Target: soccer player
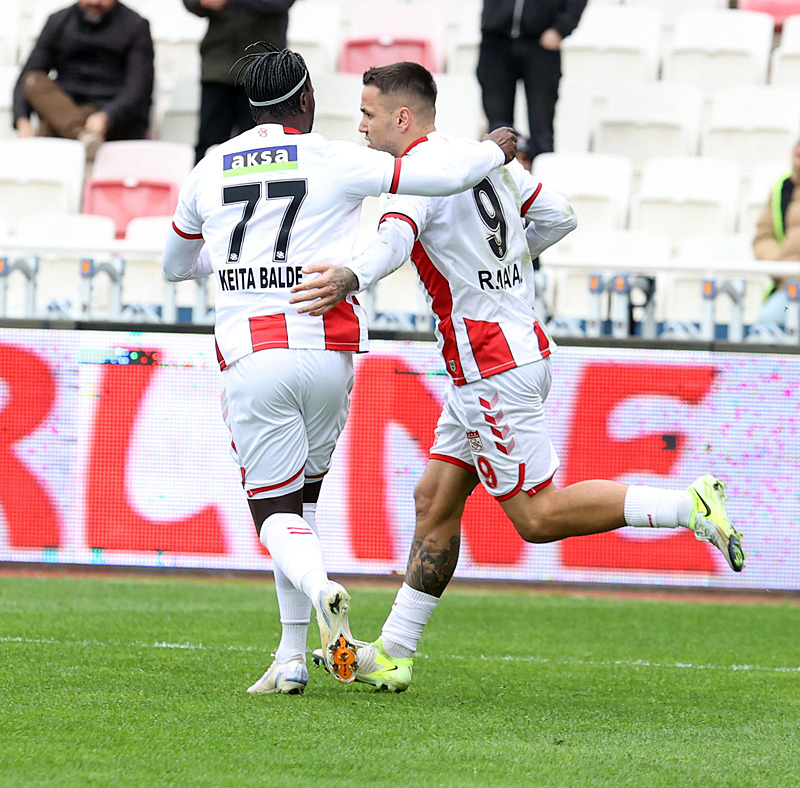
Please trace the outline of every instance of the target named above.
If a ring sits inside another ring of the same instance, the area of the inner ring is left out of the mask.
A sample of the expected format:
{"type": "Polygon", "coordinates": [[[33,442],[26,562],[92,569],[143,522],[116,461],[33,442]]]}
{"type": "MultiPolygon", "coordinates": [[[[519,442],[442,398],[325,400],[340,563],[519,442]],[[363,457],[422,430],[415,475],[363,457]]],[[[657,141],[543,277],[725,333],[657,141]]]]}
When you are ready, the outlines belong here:
{"type": "Polygon", "coordinates": [[[305,660],[306,635],[312,604],[316,609],[323,651],[329,669],[341,682],[351,682],[357,667],[348,620],[349,594],[341,585],[327,579],[315,519],[316,502],[334,447],[346,419],[353,377],[351,353],[367,350],[366,315],[352,296],[322,317],[300,314],[289,304],[290,288],[303,280],[302,267],[318,261],[346,262],[352,255],[362,198],[387,192],[444,194],[470,187],[514,156],[515,135],[509,128],[470,149],[400,161],[390,154],[312,134],[315,94],[302,56],[264,44],[263,50],[244,57],[241,78],[258,126],[219,146],[199,162],[182,187],[171,233],[164,250],[163,266],[166,279],[176,281],[213,274],[217,284],[215,340],[224,385],[223,412],[257,532],[272,556],[283,634],[273,663],[249,693],[302,693],[308,678],[305,660]]]}
{"type": "MultiPolygon", "coordinates": [[[[711,475],[700,477],[688,490],[676,491],[604,480],[584,481],[559,489],[552,481],[560,462],[546,430],[544,403],[551,385],[551,354],[555,348],[533,309],[534,296],[531,258],[575,228],[576,220],[568,202],[539,183],[516,160],[490,174],[469,191],[446,197],[385,197],[378,238],[346,268],[312,267],[321,276],[297,286],[294,300],[305,313],[322,314],[346,292],[366,287],[411,257],[437,319],[436,334],[450,380],[427,466],[415,489],[416,526],[405,577],[379,639],[358,648],[359,671],[356,680],[394,691],[406,690],[412,677],[412,659],[422,632],[455,570],[460,544],[460,521],[467,497],[479,481],[498,502],[524,541],[542,543],[626,527],[690,528],[698,538],[716,545],[735,572],[742,570],[744,559],[739,537],[726,514],[724,484],[711,475]],[[531,220],[526,230],[521,219],[531,220]]],[[[434,131],[436,84],[423,66],[406,62],[371,69],[364,73],[361,129],[371,146],[407,159],[461,150],[465,143],[434,131]]]]}

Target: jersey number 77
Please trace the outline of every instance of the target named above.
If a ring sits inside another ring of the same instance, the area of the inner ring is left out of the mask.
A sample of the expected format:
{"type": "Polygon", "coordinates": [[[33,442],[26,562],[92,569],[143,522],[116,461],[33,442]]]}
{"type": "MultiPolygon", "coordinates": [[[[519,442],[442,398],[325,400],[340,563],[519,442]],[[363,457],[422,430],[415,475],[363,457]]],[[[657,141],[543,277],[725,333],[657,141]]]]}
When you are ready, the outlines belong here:
{"type": "MultiPolygon", "coordinates": [[[[273,251],[273,262],[286,262],[291,232],[299,209],[307,194],[307,181],[303,179],[294,180],[266,182],[266,199],[288,198],[289,202],[282,216],[273,251]]],[[[222,191],[224,205],[245,203],[241,220],[234,226],[229,243],[227,262],[236,263],[240,261],[242,245],[245,237],[247,226],[253,216],[257,206],[262,197],[262,182],[256,182],[225,187],[222,191]]]]}

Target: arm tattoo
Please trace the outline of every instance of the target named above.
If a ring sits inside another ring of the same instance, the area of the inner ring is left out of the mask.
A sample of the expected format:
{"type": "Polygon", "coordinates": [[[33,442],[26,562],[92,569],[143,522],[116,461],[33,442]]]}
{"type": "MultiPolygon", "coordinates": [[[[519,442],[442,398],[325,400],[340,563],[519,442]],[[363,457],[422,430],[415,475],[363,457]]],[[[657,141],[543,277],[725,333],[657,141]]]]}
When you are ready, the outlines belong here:
{"type": "Polygon", "coordinates": [[[343,267],[334,271],[331,277],[330,286],[333,290],[336,298],[340,301],[344,299],[349,293],[358,289],[358,279],[354,272],[348,268],[343,267]]]}
{"type": "Polygon", "coordinates": [[[405,582],[413,588],[436,597],[440,597],[448,584],[454,573],[457,563],[460,545],[460,536],[455,536],[451,538],[449,549],[440,549],[418,537],[414,539],[411,549],[405,577],[405,582]]]}

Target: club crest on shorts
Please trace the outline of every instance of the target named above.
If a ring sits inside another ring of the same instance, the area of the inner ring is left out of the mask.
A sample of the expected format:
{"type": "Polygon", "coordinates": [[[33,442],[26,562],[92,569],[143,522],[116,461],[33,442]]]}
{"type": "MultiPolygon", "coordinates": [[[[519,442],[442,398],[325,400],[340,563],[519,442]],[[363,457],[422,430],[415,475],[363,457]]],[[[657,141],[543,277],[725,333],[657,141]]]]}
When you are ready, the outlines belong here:
{"type": "Polygon", "coordinates": [[[477,430],[473,431],[468,430],[466,434],[470,447],[473,452],[482,452],[484,448],[483,444],[478,431],[477,430]]]}

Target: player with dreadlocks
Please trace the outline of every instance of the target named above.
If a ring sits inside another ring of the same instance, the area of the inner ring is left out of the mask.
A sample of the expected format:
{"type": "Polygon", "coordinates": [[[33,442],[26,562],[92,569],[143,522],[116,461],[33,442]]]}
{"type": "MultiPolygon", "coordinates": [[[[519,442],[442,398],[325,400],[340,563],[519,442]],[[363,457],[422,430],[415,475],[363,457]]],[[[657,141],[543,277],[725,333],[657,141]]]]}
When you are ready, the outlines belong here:
{"type": "Polygon", "coordinates": [[[350,683],[359,669],[348,621],[349,595],[343,586],[327,578],[316,522],[316,504],[335,444],[346,420],[353,377],[352,353],[367,350],[367,324],[364,310],[351,295],[324,316],[301,314],[290,304],[291,288],[304,280],[304,268],[323,261],[343,265],[352,258],[362,199],[386,192],[441,196],[472,187],[515,155],[514,131],[503,128],[451,158],[437,154],[407,159],[311,133],[315,108],[313,86],[302,56],[263,44],[242,59],[240,76],[258,125],[212,150],[195,168],[182,188],[163,259],[165,277],[172,282],[213,274],[217,285],[215,339],[224,386],[223,413],[257,533],[272,557],[283,634],[273,662],[249,693],[301,693],[307,684],[306,637],[312,606],[316,609],[325,662],[338,681],[350,683]]]}

